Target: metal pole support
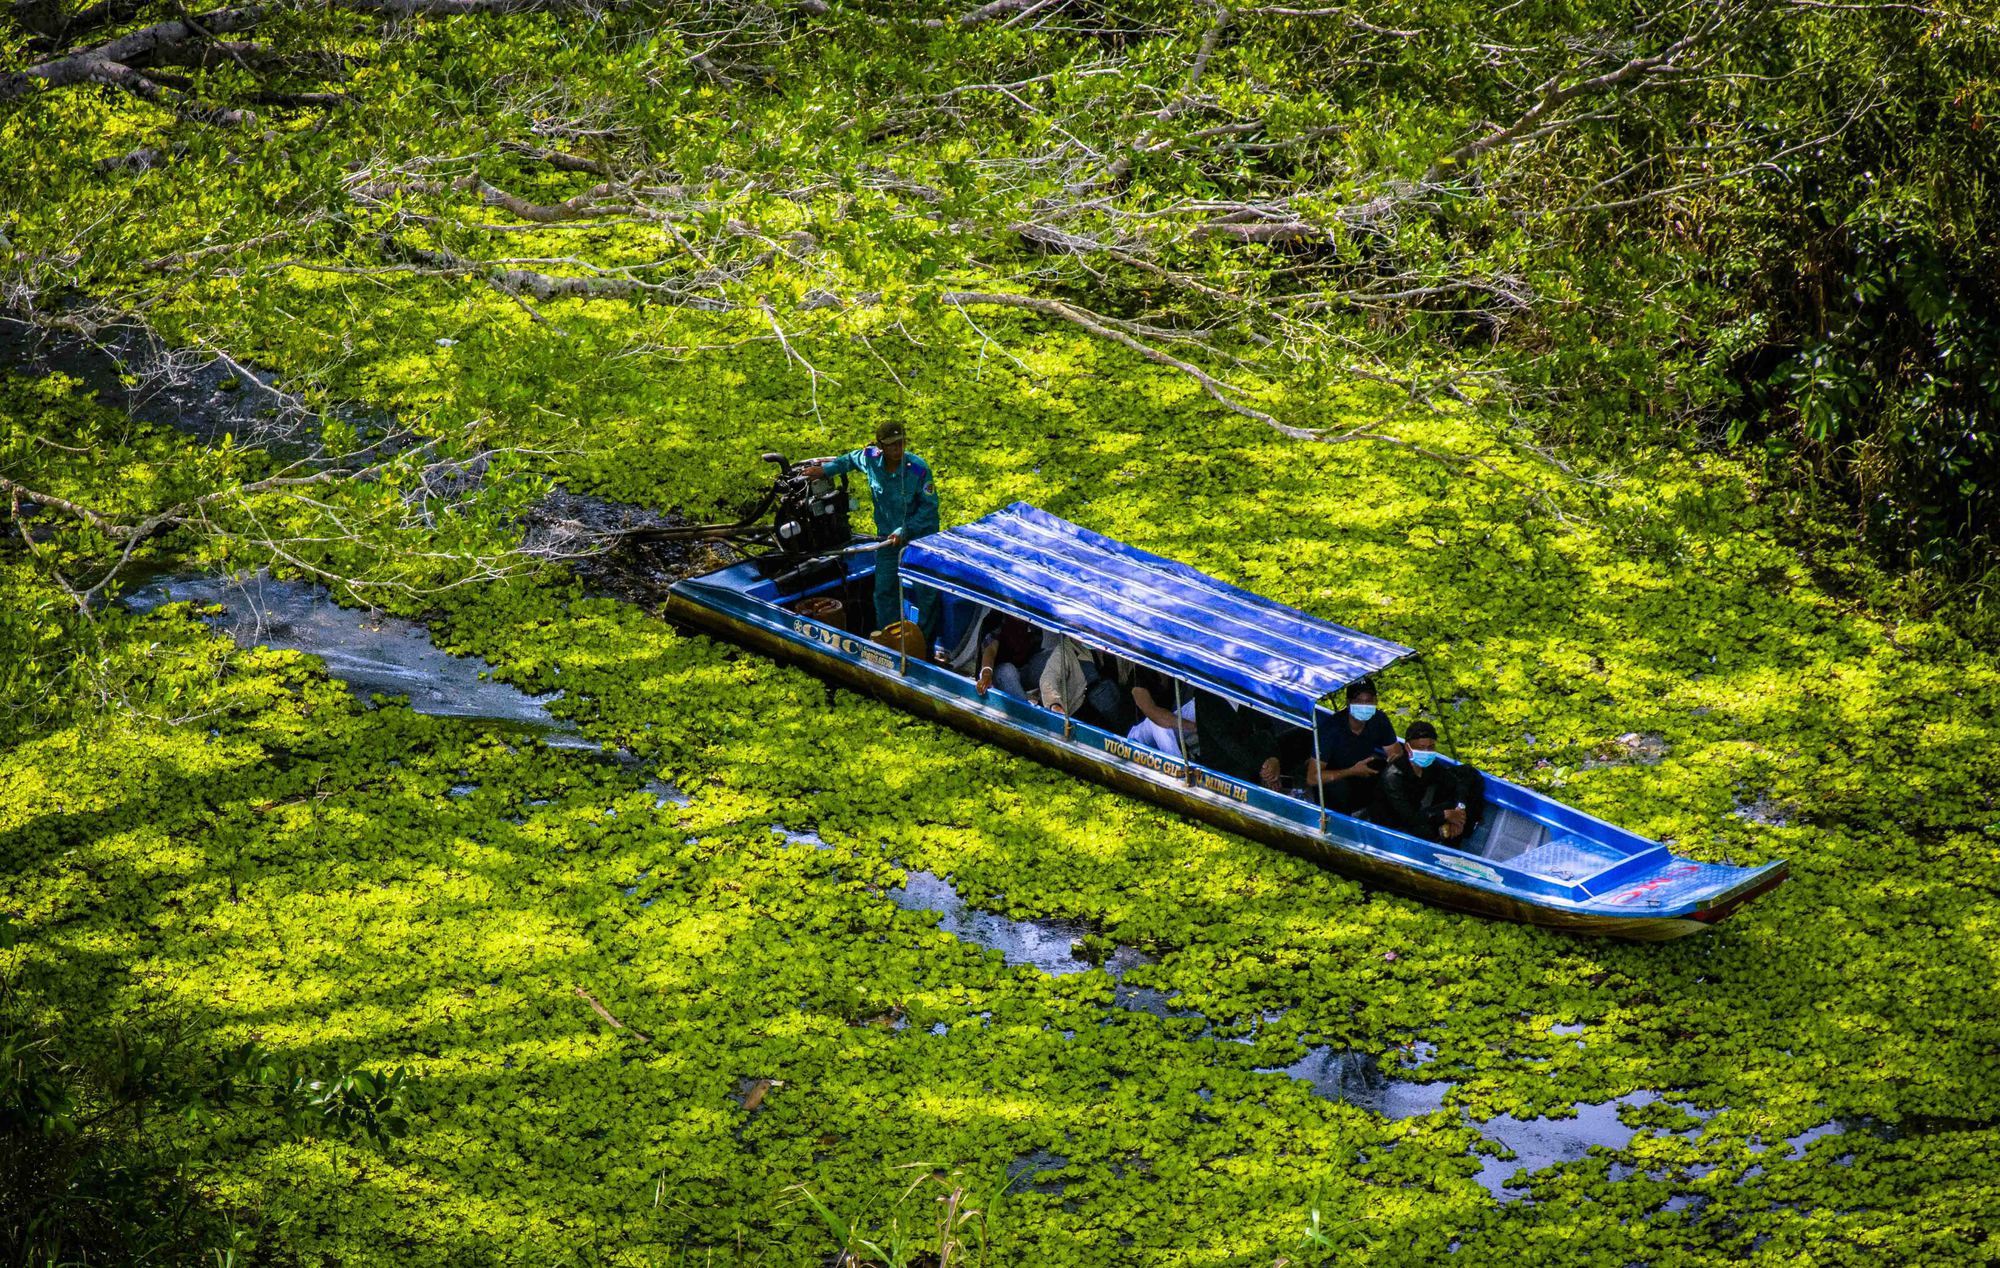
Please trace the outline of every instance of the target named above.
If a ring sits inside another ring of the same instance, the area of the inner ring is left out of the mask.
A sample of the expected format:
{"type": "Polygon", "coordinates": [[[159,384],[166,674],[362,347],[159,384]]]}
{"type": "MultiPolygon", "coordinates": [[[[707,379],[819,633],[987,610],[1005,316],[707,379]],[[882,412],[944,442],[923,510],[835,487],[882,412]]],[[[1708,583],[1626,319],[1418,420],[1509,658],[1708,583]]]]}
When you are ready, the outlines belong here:
{"type": "Polygon", "coordinates": [[[1317,724],[1318,710],[1316,706],[1312,714],[1313,762],[1313,773],[1319,808],[1319,830],[1323,836],[1328,828],[1328,813],[1325,800],[1325,790],[1324,786],[1325,772],[1321,757],[1320,737],[1317,724]]]}
{"type": "Polygon", "coordinates": [[[1181,752],[1185,782],[1190,785],[1193,783],[1193,768],[1189,746],[1185,735],[1180,728],[1182,720],[1182,697],[1181,682],[1177,677],[1174,681],[1175,694],[1174,703],[1174,728],[1181,752]]]}
{"type": "MultiPolygon", "coordinates": [[[[1441,717],[1441,705],[1427,658],[1421,652],[1410,658],[1417,663],[1424,673],[1432,714],[1441,717]]],[[[1458,760],[1453,739],[1449,733],[1444,733],[1443,740],[1446,750],[1454,761],[1458,760]]]]}

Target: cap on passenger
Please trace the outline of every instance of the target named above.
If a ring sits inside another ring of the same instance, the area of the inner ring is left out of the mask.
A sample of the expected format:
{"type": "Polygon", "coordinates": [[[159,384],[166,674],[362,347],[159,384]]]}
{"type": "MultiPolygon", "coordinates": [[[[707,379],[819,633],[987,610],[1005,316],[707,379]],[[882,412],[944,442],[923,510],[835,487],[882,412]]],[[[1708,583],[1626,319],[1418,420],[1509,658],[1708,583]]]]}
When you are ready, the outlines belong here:
{"type": "Polygon", "coordinates": [[[875,440],[878,446],[904,442],[906,438],[904,425],[901,421],[890,419],[879,423],[875,433],[875,440]]]}

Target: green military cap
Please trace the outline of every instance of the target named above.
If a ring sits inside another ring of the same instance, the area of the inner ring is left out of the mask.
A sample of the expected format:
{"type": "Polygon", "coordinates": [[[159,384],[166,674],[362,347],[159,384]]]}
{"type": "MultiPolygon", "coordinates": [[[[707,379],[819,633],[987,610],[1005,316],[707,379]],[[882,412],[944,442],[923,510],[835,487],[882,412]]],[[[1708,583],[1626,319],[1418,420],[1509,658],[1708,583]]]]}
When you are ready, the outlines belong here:
{"type": "Polygon", "coordinates": [[[905,441],[906,435],[903,423],[897,420],[885,420],[876,428],[875,437],[876,445],[887,445],[892,443],[905,441]]]}

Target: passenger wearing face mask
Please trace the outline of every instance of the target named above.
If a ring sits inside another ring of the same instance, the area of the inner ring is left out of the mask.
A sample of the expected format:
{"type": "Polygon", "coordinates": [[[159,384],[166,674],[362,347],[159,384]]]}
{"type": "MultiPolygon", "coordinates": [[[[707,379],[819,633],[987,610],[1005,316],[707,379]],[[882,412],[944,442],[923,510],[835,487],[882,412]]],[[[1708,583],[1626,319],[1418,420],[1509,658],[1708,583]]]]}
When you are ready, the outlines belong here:
{"type": "Polygon", "coordinates": [[[1321,719],[1318,762],[1311,757],[1311,733],[1302,729],[1287,738],[1290,749],[1288,768],[1303,772],[1301,797],[1316,801],[1315,784],[1323,788],[1327,808],[1349,814],[1371,808],[1376,802],[1382,771],[1403,753],[1389,719],[1378,711],[1376,686],[1366,678],[1348,686],[1344,710],[1321,719]]]}
{"type": "Polygon", "coordinates": [[[1406,737],[1407,753],[1404,759],[1392,763],[1383,777],[1383,792],[1392,826],[1428,841],[1462,847],[1479,823],[1485,807],[1482,774],[1467,764],[1445,761],[1436,751],[1436,729],[1430,722],[1420,720],[1411,724],[1406,737]]]}

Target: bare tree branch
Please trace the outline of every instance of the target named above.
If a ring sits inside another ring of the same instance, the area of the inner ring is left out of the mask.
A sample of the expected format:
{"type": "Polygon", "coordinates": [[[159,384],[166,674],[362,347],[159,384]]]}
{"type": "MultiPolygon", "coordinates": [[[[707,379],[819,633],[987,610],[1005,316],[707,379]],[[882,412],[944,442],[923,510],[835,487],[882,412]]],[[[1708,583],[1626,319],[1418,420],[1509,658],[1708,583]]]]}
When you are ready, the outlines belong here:
{"type": "Polygon", "coordinates": [[[1482,155],[1580,121],[1554,119],[1554,113],[1571,101],[1611,90],[1636,79],[1673,74],[1683,69],[1679,59],[1685,54],[1710,42],[1730,27],[1730,22],[1748,10],[1735,0],[1720,0],[1701,11],[1690,31],[1657,53],[1633,57],[1607,72],[1566,83],[1561,75],[1551,76],[1537,88],[1535,102],[1512,122],[1463,144],[1437,159],[1423,178],[1426,184],[1440,180],[1449,168],[1463,168],[1482,155]]]}
{"type": "Polygon", "coordinates": [[[1366,440],[1379,441],[1412,450],[1439,461],[1451,462],[1446,456],[1361,427],[1335,434],[1324,429],[1295,427],[1239,399],[1243,390],[1213,377],[1207,371],[1147,343],[1121,329],[1108,318],[1057,300],[995,292],[946,291],[938,297],[940,302],[957,309],[966,305],[1018,308],[1067,321],[1099,337],[1126,348],[1149,362],[1176,370],[1195,380],[1209,397],[1231,411],[1258,422],[1291,439],[1327,444],[1366,440]]]}
{"type": "Polygon", "coordinates": [[[600,161],[569,152],[512,141],[501,143],[500,150],[541,161],[562,170],[603,175],[609,173],[606,165],[600,161]]]}
{"type": "Polygon", "coordinates": [[[251,5],[236,8],[212,10],[195,18],[172,19],[147,26],[85,49],[33,65],[22,71],[0,74],[0,101],[17,98],[32,90],[38,82],[53,88],[93,81],[123,88],[149,101],[159,102],[163,95],[159,84],[132,68],[134,63],[195,41],[212,40],[219,34],[249,29],[269,13],[267,6],[251,5]]]}

